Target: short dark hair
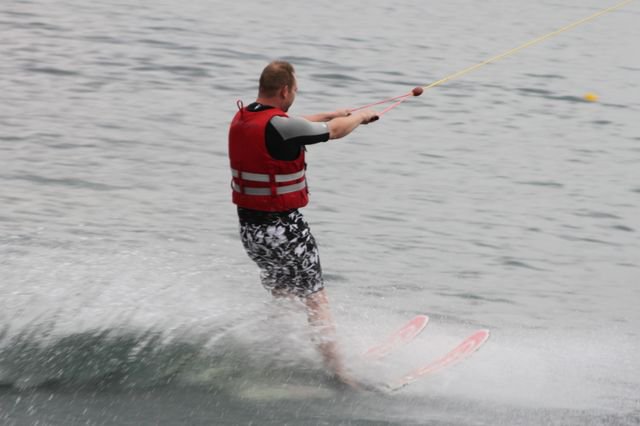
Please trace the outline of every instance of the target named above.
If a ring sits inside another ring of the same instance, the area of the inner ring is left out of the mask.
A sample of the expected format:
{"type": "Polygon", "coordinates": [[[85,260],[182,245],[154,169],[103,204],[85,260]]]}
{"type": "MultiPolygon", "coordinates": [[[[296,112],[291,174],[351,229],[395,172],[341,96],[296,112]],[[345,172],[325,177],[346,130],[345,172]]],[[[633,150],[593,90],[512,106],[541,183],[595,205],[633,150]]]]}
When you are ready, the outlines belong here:
{"type": "Polygon", "coordinates": [[[260,77],[259,86],[259,94],[262,96],[275,96],[280,89],[286,86],[293,87],[295,80],[295,69],[289,62],[277,60],[270,63],[264,68],[260,77]]]}

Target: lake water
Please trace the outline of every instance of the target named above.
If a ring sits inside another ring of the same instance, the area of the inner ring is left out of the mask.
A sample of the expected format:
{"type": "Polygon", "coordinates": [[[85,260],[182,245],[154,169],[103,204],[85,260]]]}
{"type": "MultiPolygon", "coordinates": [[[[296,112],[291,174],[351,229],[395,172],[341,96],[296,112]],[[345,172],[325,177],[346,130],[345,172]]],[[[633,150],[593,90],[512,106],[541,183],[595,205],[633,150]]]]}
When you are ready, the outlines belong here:
{"type": "Polygon", "coordinates": [[[237,99],[254,100],[260,71],[271,59],[284,58],[296,65],[300,90],[291,115],[360,106],[430,83],[612,5],[593,0],[542,1],[422,2],[416,0],[358,3],[175,1],[4,0],[0,6],[0,369],[0,423],[8,425],[202,425],[219,424],[480,425],[623,425],[640,423],[640,169],[639,6],[634,3],[413,98],[344,139],[310,147],[308,154],[311,204],[303,210],[320,245],[322,263],[343,349],[355,374],[370,380],[391,378],[439,356],[477,328],[490,328],[493,337],[473,358],[389,395],[349,392],[332,387],[310,342],[300,307],[273,302],[259,284],[258,271],[242,250],[234,206],[230,202],[227,132],[237,99]],[[414,342],[377,364],[363,364],[358,354],[414,315],[429,314],[431,324],[414,342]],[[589,91],[599,95],[598,103],[582,100],[589,91]]]}

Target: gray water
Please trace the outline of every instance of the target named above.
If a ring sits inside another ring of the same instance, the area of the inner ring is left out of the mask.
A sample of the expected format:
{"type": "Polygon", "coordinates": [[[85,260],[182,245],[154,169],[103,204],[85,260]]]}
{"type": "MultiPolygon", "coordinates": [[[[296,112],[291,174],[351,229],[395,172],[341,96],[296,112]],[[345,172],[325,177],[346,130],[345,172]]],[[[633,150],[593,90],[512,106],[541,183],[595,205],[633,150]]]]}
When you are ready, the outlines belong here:
{"type": "Polygon", "coordinates": [[[446,2],[405,1],[357,3],[170,1],[3,0],[0,9],[0,295],[0,422],[10,425],[283,424],[619,425],[640,423],[639,311],[640,291],[640,106],[639,7],[634,3],[414,98],[344,139],[310,147],[308,154],[311,204],[303,210],[319,243],[323,268],[344,352],[354,373],[370,381],[394,376],[441,355],[476,328],[491,328],[492,339],[473,358],[388,396],[339,390],[329,381],[310,342],[300,307],[274,304],[259,284],[258,272],[242,250],[230,196],[226,138],[236,100],[253,101],[260,71],[271,59],[284,58],[296,65],[300,90],[291,114],[304,114],[362,105],[425,85],[611,5],[593,0],[446,2]],[[424,312],[432,319],[422,336],[378,364],[363,365],[357,354],[411,317],[424,312]],[[586,92],[598,93],[599,102],[583,101],[586,92]]]}

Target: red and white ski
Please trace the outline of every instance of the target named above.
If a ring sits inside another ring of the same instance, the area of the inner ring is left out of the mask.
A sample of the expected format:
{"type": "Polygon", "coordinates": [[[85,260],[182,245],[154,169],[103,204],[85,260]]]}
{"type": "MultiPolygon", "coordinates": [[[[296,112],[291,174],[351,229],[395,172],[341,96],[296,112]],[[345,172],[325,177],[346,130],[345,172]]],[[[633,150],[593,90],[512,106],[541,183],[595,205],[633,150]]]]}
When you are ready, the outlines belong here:
{"type": "Polygon", "coordinates": [[[405,374],[398,379],[388,383],[388,387],[392,390],[397,390],[422,377],[436,372],[446,367],[454,364],[466,358],[479,349],[488,339],[490,335],[489,330],[478,330],[467,338],[451,351],[442,357],[426,364],[405,374]]]}
{"type": "Polygon", "coordinates": [[[424,315],[418,315],[411,320],[399,329],[390,335],[381,343],[368,349],[362,356],[367,359],[372,360],[377,360],[387,355],[394,350],[406,344],[414,339],[426,326],[429,320],[428,316],[424,315]]]}

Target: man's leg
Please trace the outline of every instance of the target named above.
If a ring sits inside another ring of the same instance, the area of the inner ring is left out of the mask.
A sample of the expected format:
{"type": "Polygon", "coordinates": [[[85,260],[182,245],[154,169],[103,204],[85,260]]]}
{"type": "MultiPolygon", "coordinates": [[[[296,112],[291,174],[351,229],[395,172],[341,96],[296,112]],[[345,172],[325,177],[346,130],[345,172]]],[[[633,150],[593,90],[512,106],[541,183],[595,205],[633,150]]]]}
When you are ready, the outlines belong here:
{"type": "Polygon", "coordinates": [[[324,288],[317,246],[306,222],[301,214],[297,211],[271,224],[246,224],[241,221],[241,235],[243,244],[251,259],[257,263],[261,270],[261,280],[263,285],[276,298],[300,299],[304,302],[316,345],[327,367],[339,381],[355,388],[361,388],[348,375],[344,366],[343,359],[338,349],[335,327],[324,288]],[[274,236],[279,232],[278,237],[274,236]]]}
{"type": "Polygon", "coordinates": [[[359,387],[355,381],[348,375],[344,366],[343,358],[338,349],[335,324],[332,317],[326,292],[323,289],[306,297],[304,301],[307,308],[308,320],[313,329],[314,337],[317,346],[327,367],[332,371],[338,380],[352,387],[357,388],[359,387]]]}

